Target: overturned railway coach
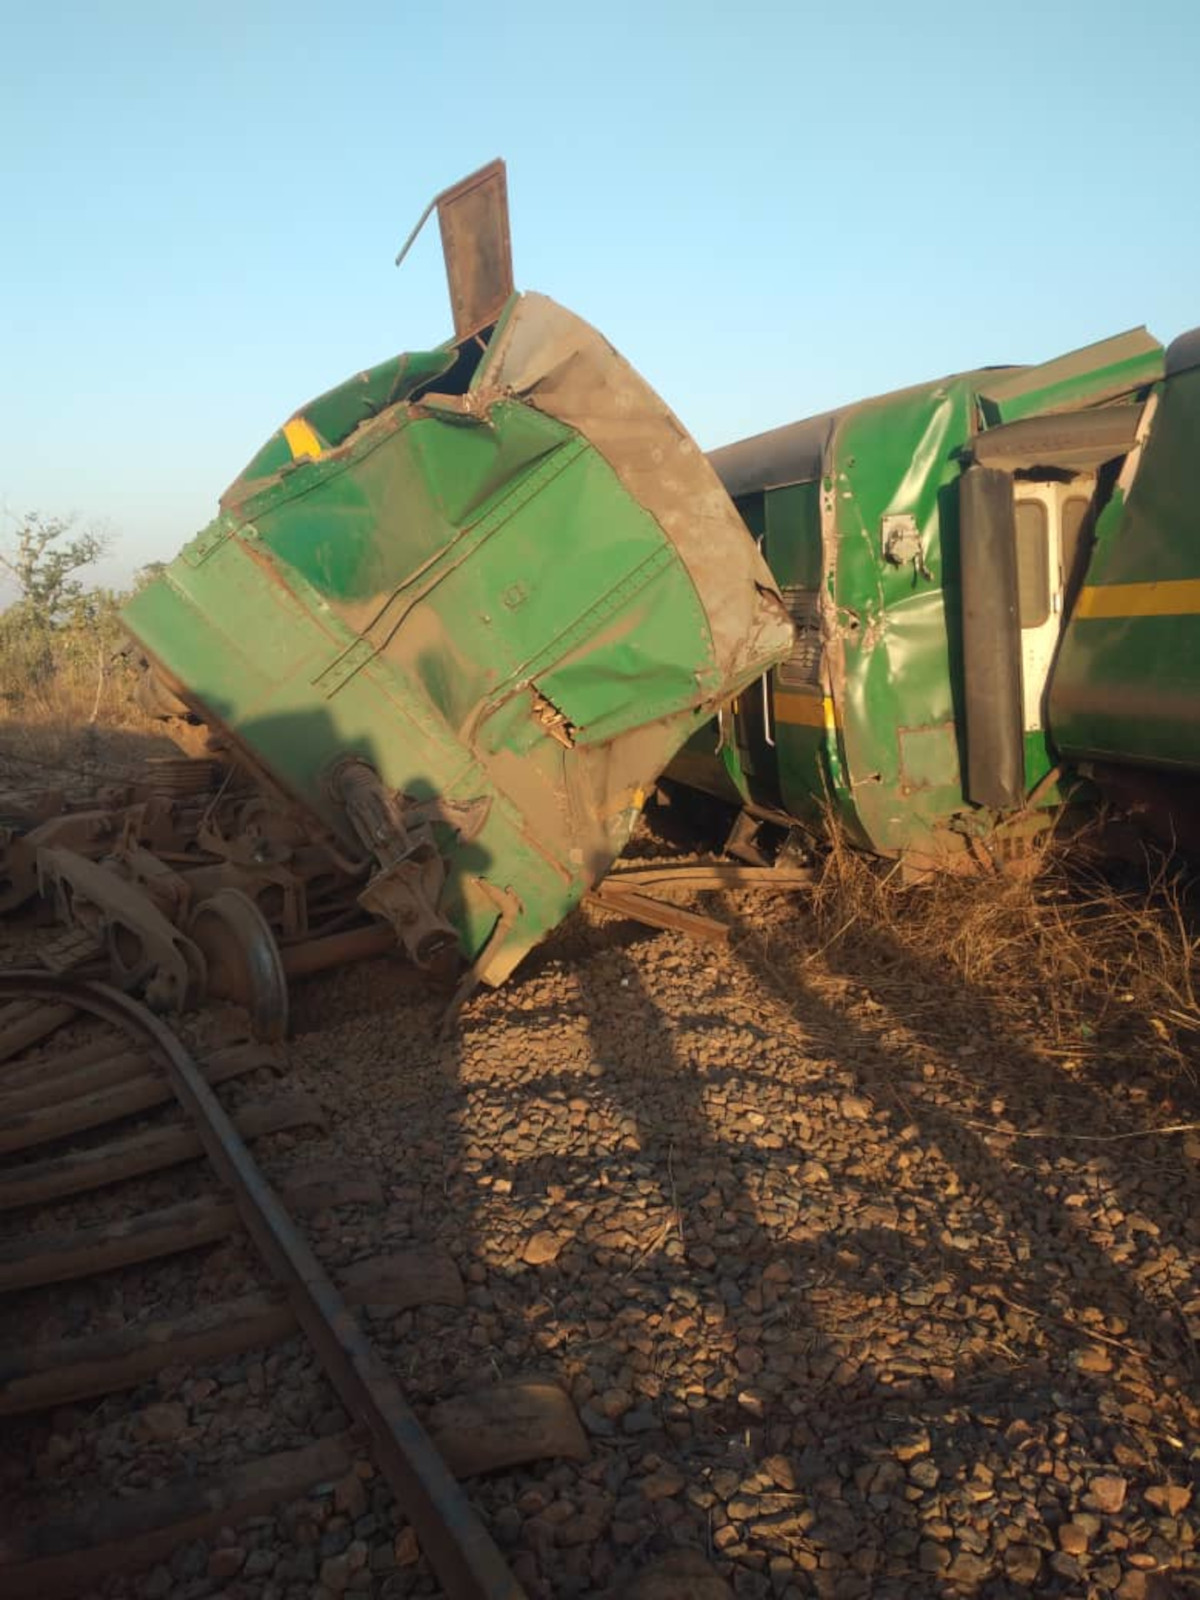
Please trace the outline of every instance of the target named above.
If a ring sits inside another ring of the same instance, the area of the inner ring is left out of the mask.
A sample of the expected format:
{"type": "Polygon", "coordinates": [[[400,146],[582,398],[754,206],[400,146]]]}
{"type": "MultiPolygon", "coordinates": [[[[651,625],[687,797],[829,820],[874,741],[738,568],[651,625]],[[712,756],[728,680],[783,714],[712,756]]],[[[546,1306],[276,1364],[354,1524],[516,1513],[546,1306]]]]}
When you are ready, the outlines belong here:
{"type": "Polygon", "coordinates": [[[797,628],[792,653],[681,752],[670,776],[743,807],[736,838],[749,851],[762,821],[818,821],[831,809],[860,846],[913,865],[968,868],[1024,851],[1052,804],[1106,794],[1137,810],[1170,839],[1200,847],[1192,815],[1200,755],[1200,329],[1163,347],[1138,329],[1038,366],[988,369],[947,378],[849,406],[718,449],[710,458],[772,568],[797,628]]]}
{"type": "Polygon", "coordinates": [[[172,1010],[215,996],[242,1001],[263,1036],[285,1031],[291,978],[393,948],[442,978],[465,966],[458,992],[500,982],[610,868],[665,764],[692,732],[790,649],[793,628],[768,568],[704,454],[654,392],[593,328],[549,299],[513,289],[504,165],[495,162],[435,199],[453,306],[454,337],[361,372],[291,415],[222,496],[218,516],[125,605],[123,619],[145,662],[142,701],[165,719],[189,755],[157,762],[144,783],[0,823],[0,913],[45,896],[68,928],[65,964],[107,959],[113,980],[172,1010]]]}
{"type": "MultiPolygon", "coordinates": [[[[497,984],[603,875],[625,844],[647,791],[683,740],[790,647],[792,626],[768,570],[703,453],[651,389],[593,328],[549,299],[513,291],[503,169],[495,163],[438,198],[455,322],[455,337],[437,348],[400,355],[344,383],[293,414],[223,495],[219,516],[125,606],[123,621],[146,655],[158,704],[205,725],[229,759],[292,817],[287,838],[231,837],[208,826],[204,846],[224,864],[226,885],[255,900],[279,937],[279,886],[320,841],[323,879],[334,853],[359,902],[423,968],[450,951],[467,959],[480,981],[497,984]]],[[[144,885],[188,931],[187,882],[167,888],[157,879],[144,885]]],[[[97,889],[96,876],[67,863],[84,898],[97,889]]]]}

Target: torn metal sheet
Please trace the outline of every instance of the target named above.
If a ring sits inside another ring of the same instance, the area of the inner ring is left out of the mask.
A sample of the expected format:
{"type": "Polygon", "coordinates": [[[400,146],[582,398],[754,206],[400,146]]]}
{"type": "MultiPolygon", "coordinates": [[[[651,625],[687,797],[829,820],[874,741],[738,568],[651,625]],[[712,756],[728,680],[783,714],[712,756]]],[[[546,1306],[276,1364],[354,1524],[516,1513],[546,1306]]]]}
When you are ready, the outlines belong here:
{"type": "Polygon", "coordinates": [[[244,766],[339,840],[345,853],[374,859],[362,905],[377,912],[381,884],[399,941],[420,954],[447,927],[485,982],[496,983],[582,898],[624,846],[646,793],[678,747],[730,697],[790,650],[793,627],[768,569],[704,455],[662,401],[594,329],[546,297],[512,296],[490,338],[393,359],[321,397],[290,419],[222,498],[222,514],[125,608],[125,621],[168,689],[222,736],[244,766]],[[381,838],[350,809],[338,775],[353,757],[376,786],[381,838]]]}
{"type": "Polygon", "coordinates": [[[437,195],[426,208],[395,259],[399,267],[431,213],[437,209],[457,343],[494,324],[514,291],[505,163],[497,159],[437,195]]]}

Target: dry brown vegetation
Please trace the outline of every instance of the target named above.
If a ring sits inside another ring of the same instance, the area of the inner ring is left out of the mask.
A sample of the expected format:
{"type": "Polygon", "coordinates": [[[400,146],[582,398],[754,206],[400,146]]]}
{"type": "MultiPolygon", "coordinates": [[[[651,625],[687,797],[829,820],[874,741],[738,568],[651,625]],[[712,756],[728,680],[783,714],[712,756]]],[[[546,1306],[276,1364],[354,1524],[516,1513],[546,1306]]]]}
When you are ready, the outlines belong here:
{"type": "Polygon", "coordinates": [[[89,780],[132,776],[145,755],[168,752],[172,748],[130,698],[135,674],[115,653],[120,635],[107,627],[96,633],[64,629],[35,644],[27,636],[0,629],[0,779],[5,789],[73,787],[89,780]]]}
{"type": "Polygon", "coordinates": [[[831,843],[819,858],[813,890],[799,920],[776,919],[764,956],[787,982],[811,981],[818,972],[864,983],[898,1019],[971,996],[996,1027],[1009,1029],[1070,1070],[1103,1044],[1107,1055],[1135,1053],[1139,1072],[1200,1086],[1200,985],[1194,896],[1182,869],[1148,845],[1135,863],[1107,861],[1094,831],[1043,845],[1025,873],[975,877],[941,875],[906,884],[895,869],[849,848],[834,830],[831,843]]]}
{"type": "Polygon", "coordinates": [[[103,776],[124,776],[123,765],[137,760],[153,728],[130,701],[136,673],[121,652],[128,641],[118,618],[122,595],[89,583],[84,576],[110,547],[110,536],[93,528],[77,529],[73,518],[31,514],[0,517],[0,773],[7,787],[63,787],[103,776]]]}

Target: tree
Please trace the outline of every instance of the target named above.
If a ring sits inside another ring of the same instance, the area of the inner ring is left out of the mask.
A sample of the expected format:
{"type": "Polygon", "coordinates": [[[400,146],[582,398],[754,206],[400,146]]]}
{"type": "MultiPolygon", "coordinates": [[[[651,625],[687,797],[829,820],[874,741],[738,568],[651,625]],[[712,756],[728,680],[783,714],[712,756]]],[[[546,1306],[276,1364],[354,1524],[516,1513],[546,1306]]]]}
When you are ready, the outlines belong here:
{"type": "Polygon", "coordinates": [[[111,652],[115,613],[112,597],[85,584],[78,575],[103,555],[109,546],[109,537],[93,528],[73,533],[73,518],[47,517],[35,512],[10,519],[16,530],[5,548],[0,546],[0,576],[6,574],[17,586],[18,598],[0,614],[0,699],[11,704],[21,703],[32,689],[42,690],[65,664],[87,662],[87,671],[97,673],[96,707],[107,676],[107,654],[111,652]]]}
{"type": "Polygon", "coordinates": [[[135,571],[132,588],[132,594],[138,594],[150,584],[162,576],[167,570],[168,563],[161,560],[154,560],[142,566],[135,571]]]}
{"type": "Polygon", "coordinates": [[[74,520],[44,516],[33,511],[17,521],[16,537],[7,554],[0,550],[0,565],[17,583],[21,595],[5,617],[6,625],[31,625],[42,632],[50,632],[77,618],[87,591],[76,574],[101,558],[109,547],[109,537],[91,528],[69,538],[74,520]]]}

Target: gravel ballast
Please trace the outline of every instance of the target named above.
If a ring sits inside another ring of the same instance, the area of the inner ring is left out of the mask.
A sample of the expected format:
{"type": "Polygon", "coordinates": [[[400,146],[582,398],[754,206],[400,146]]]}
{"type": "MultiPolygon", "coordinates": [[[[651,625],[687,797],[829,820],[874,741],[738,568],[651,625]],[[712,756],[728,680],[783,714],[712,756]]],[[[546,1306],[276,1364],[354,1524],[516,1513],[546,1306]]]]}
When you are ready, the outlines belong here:
{"type": "MultiPolygon", "coordinates": [[[[722,1595],[863,1597],[1081,1595],[1153,1600],[1198,1591],[1196,1552],[1200,1137],[1131,1063],[1078,1065],[1013,1035],[980,997],[928,977],[904,993],[816,958],[798,974],[772,961],[773,939],[795,908],[729,893],[707,905],[737,925],[732,952],[579,915],[502,991],[473,998],[454,1041],[438,1043],[439,1002],[393,986],[387,961],[317,979],[297,996],[292,1075],[324,1103],[330,1147],[383,1183],[385,1205],[320,1214],[309,1230],[332,1270],[396,1245],[437,1242],[454,1256],[467,1288],[467,1307],[367,1316],[367,1327],[420,1411],[447,1396],[514,1378],[551,1377],[570,1392],[591,1442],[588,1462],[538,1464],[472,1481],[471,1493],[531,1596],[722,1595]]],[[[345,1479],[277,1514],[183,1548],[170,1562],[98,1593],[269,1600],[438,1593],[424,1560],[365,1456],[345,1479]]],[[[111,1458],[148,1439],[169,1467],[206,1471],[247,1448],[282,1449],[345,1425],[298,1340],[207,1374],[169,1372],[156,1384],[29,1433],[28,1447],[84,1471],[98,1421],[111,1458]]],[[[203,1293],[216,1294],[220,1254],[203,1267],[203,1293]]]]}

